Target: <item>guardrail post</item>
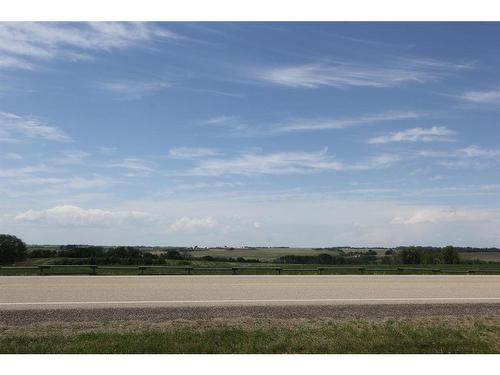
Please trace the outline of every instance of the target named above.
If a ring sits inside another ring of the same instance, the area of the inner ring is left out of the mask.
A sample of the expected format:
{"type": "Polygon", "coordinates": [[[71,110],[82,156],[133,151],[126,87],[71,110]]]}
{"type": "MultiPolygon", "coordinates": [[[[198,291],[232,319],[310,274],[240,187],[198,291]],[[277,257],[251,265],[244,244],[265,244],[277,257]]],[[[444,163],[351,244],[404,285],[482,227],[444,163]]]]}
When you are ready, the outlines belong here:
{"type": "Polygon", "coordinates": [[[281,275],[282,269],[283,268],[276,268],[276,271],[278,275],[281,275]]]}
{"type": "Polygon", "coordinates": [[[192,267],[185,267],[185,270],[188,275],[191,275],[192,269],[192,267]]]}
{"type": "Polygon", "coordinates": [[[236,267],[232,267],[233,275],[239,274],[238,273],[238,268],[236,267]]]}
{"type": "Polygon", "coordinates": [[[359,267],[358,270],[359,271],[362,273],[364,273],[365,269],[364,267],[359,267]]]}
{"type": "Polygon", "coordinates": [[[138,269],[139,270],[141,275],[144,275],[145,267],[139,266],[138,269]]]}
{"type": "Polygon", "coordinates": [[[90,265],[91,273],[92,275],[96,275],[96,273],[97,265],[90,265]]]}
{"type": "Polygon", "coordinates": [[[40,265],[38,266],[39,270],[39,274],[42,275],[46,274],[44,272],[45,269],[48,269],[52,266],[48,265],[40,265]]]}
{"type": "Polygon", "coordinates": [[[323,268],[317,268],[317,271],[320,276],[323,270],[323,268]]]}

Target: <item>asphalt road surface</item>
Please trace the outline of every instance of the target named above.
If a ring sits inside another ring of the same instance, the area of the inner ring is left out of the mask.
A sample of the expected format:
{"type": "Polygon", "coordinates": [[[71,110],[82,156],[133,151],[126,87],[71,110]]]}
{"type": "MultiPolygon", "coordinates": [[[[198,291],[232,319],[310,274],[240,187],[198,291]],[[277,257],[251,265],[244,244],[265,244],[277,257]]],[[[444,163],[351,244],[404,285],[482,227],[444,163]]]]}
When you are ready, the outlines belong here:
{"type": "Polygon", "coordinates": [[[214,306],[331,305],[428,304],[500,304],[500,276],[491,276],[470,275],[390,276],[382,275],[364,276],[328,275],[294,276],[283,275],[279,276],[30,276],[26,277],[10,276],[0,277],[0,310],[28,309],[158,307],[214,306]]]}

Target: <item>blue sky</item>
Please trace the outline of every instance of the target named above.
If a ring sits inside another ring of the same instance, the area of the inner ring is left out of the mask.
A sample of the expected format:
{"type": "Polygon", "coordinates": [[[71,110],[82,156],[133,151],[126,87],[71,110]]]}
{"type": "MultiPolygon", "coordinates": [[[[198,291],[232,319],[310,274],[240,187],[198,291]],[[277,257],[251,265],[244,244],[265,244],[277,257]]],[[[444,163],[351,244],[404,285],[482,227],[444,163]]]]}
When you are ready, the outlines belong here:
{"type": "Polygon", "coordinates": [[[500,246],[500,80],[499,23],[275,23],[0,23],[0,232],[16,234],[30,243],[60,243],[186,245],[392,246],[409,244],[430,245],[500,246]]]}

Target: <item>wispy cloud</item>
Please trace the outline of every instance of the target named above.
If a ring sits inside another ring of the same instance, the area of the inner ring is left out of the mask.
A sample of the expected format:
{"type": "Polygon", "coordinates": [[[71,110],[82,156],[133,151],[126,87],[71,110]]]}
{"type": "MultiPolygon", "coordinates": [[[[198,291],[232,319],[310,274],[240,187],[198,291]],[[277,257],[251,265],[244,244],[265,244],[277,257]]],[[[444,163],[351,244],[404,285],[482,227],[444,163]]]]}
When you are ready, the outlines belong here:
{"type": "Polygon", "coordinates": [[[218,225],[218,221],[211,217],[201,218],[192,218],[185,216],[171,224],[170,229],[173,231],[191,231],[203,229],[208,229],[213,228],[218,225]]]}
{"type": "Polygon", "coordinates": [[[71,189],[77,190],[81,190],[105,187],[111,185],[114,181],[110,178],[101,176],[87,177],[78,177],[24,177],[11,180],[10,183],[17,185],[24,185],[29,187],[34,186],[48,186],[52,185],[56,187],[60,187],[65,190],[71,189]]]}
{"type": "Polygon", "coordinates": [[[64,151],[57,157],[52,158],[51,160],[54,164],[67,165],[76,164],[80,164],[92,154],[89,153],[84,151],[78,150],[67,150],[69,151],[64,151]]]}
{"type": "Polygon", "coordinates": [[[199,122],[200,125],[225,125],[229,123],[231,123],[237,119],[237,117],[236,116],[222,115],[218,115],[220,116],[215,116],[205,120],[199,122]]]}
{"type": "Polygon", "coordinates": [[[12,178],[16,179],[17,178],[24,178],[32,176],[41,175],[52,172],[54,172],[54,169],[43,164],[36,164],[38,165],[33,165],[16,168],[8,168],[10,169],[4,168],[0,169],[0,178],[8,178],[6,179],[12,178]]]}
{"type": "Polygon", "coordinates": [[[166,82],[150,81],[117,80],[119,81],[106,81],[97,83],[96,86],[102,90],[113,94],[119,98],[132,100],[133,99],[139,99],[143,97],[165,89],[171,86],[171,84],[166,82]]]}
{"type": "Polygon", "coordinates": [[[286,121],[276,122],[271,122],[268,124],[248,124],[244,122],[237,116],[222,115],[213,117],[198,123],[198,125],[208,127],[220,127],[225,129],[225,135],[237,136],[241,137],[264,136],[296,132],[319,131],[342,129],[357,126],[367,125],[380,122],[401,121],[422,118],[426,114],[413,111],[385,111],[387,112],[375,113],[353,117],[335,118],[299,118],[286,121]]]}
{"type": "Polygon", "coordinates": [[[470,91],[466,92],[459,96],[460,99],[470,102],[475,103],[500,103],[500,90],[492,90],[490,91],[470,91]]]}
{"type": "Polygon", "coordinates": [[[3,56],[0,60],[0,66],[18,69],[32,69],[41,62],[59,58],[74,60],[90,59],[89,51],[107,51],[135,46],[138,47],[147,42],[151,42],[155,40],[179,39],[180,36],[162,27],[149,23],[120,23],[116,22],[76,23],[41,23],[5,22],[0,24],[0,52],[3,56]]]}
{"type": "Polygon", "coordinates": [[[416,156],[438,159],[437,164],[449,168],[483,168],[496,165],[500,162],[500,149],[491,149],[472,145],[467,147],[458,149],[445,151],[439,150],[422,150],[417,152],[416,156]]]}
{"type": "Polygon", "coordinates": [[[210,148],[196,147],[192,148],[188,147],[180,147],[176,148],[169,149],[169,154],[172,158],[181,159],[194,159],[206,157],[210,157],[222,155],[222,153],[216,150],[210,148]]]}
{"type": "Polygon", "coordinates": [[[34,117],[17,115],[12,113],[0,112],[0,142],[12,143],[21,142],[30,139],[44,140],[62,142],[72,142],[71,138],[61,130],[55,127],[48,125],[40,119],[34,117]]]}
{"type": "Polygon", "coordinates": [[[148,173],[148,174],[155,171],[155,168],[148,162],[142,159],[138,158],[124,158],[122,160],[105,164],[104,167],[119,168],[135,171],[135,172],[148,173]]]}
{"type": "Polygon", "coordinates": [[[496,158],[500,157],[500,149],[493,149],[483,148],[473,145],[459,150],[459,152],[463,154],[468,157],[477,158],[496,158]]]}
{"type": "Polygon", "coordinates": [[[335,171],[354,170],[364,170],[380,168],[391,164],[400,160],[399,156],[390,154],[386,154],[382,155],[356,163],[348,164],[335,160],[333,156],[328,155],[326,148],[317,152],[280,152],[268,154],[248,153],[236,157],[199,160],[196,166],[188,171],[188,175],[203,176],[242,175],[281,175],[286,174],[309,173],[331,170],[335,171]]]}
{"type": "Polygon", "coordinates": [[[467,68],[469,65],[451,63],[428,59],[395,59],[398,61],[377,65],[368,65],[343,62],[326,63],[286,66],[258,69],[253,72],[255,79],[274,85],[298,88],[308,88],[333,87],[337,88],[356,87],[371,87],[378,88],[395,87],[407,83],[423,83],[441,78],[448,75],[453,71],[467,68]]]}
{"type": "Polygon", "coordinates": [[[487,220],[489,217],[485,212],[476,212],[464,210],[446,209],[423,209],[417,211],[408,217],[402,217],[398,216],[393,218],[392,223],[395,224],[418,224],[431,223],[446,222],[487,220]]]}
{"type": "Polygon", "coordinates": [[[425,142],[442,141],[446,141],[450,140],[449,136],[455,133],[445,127],[434,126],[430,128],[414,128],[402,131],[394,132],[387,135],[381,136],[376,137],[369,139],[368,143],[375,144],[381,144],[393,142],[425,142]]]}
{"type": "Polygon", "coordinates": [[[493,159],[500,158],[500,149],[492,149],[488,148],[480,147],[476,145],[470,145],[470,146],[463,148],[448,151],[424,150],[419,151],[417,154],[419,156],[435,158],[476,158],[493,159]]]}
{"type": "Polygon", "coordinates": [[[1,157],[5,159],[14,160],[22,160],[23,158],[24,157],[20,154],[16,153],[6,153],[8,154],[3,154],[1,157]]]}
{"type": "Polygon", "coordinates": [[[132,223],[149,219],[149,214],[139,211],[117,211],[98,209],[85,209],[77,206],[69,205],[61,205],[45,210],[29,210],[16,215],[14,219],[19,222],[34,223],[49,225],[66,226],[114,226],[128,223],[132,223]]]}
{"type": "Polygon", "coordinates": [[[278,126],[272,129],[271,132],[279,133],[303,131],[312,131],[338,129],[348,128],[353,126],[366,125],[373,123],[391,121],[396,121],[420,118],[423,114],[411,111],[391,111],[387,112],[371,114],[353,118],[335,119],[325,119],[321,120],[309,119],[301,119],[290,122],[289,124],[278,126]]]}
{"type": "Polygon", "coordinates": [[[197,125],[204,127],[217,127],[224,128],[228,134],[232,135],[247,136],[255,133],[255,127],[252,127],[242,122],[239,117],[235,116],[225,115],[218,115],[199,122],[197,125]]]}

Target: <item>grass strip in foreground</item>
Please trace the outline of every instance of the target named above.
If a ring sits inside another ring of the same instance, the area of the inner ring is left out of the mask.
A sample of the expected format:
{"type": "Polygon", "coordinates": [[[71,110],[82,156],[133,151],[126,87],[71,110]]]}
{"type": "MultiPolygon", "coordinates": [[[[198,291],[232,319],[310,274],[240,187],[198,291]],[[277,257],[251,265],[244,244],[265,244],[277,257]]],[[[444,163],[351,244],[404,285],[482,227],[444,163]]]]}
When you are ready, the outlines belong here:
{"type": "Polygon", "coordinates": [[[271,319],[247,318],[201,321],[176,320],[166,323],[124,322],[120,323],[88,323],[81,325],[59,324],[55,323],[25,327],[0,327],[0,353],[500,353],[500,317],[481,318],[465,317],[444,317],[440,318],[336,320],[330,319],[271,319]]]}

